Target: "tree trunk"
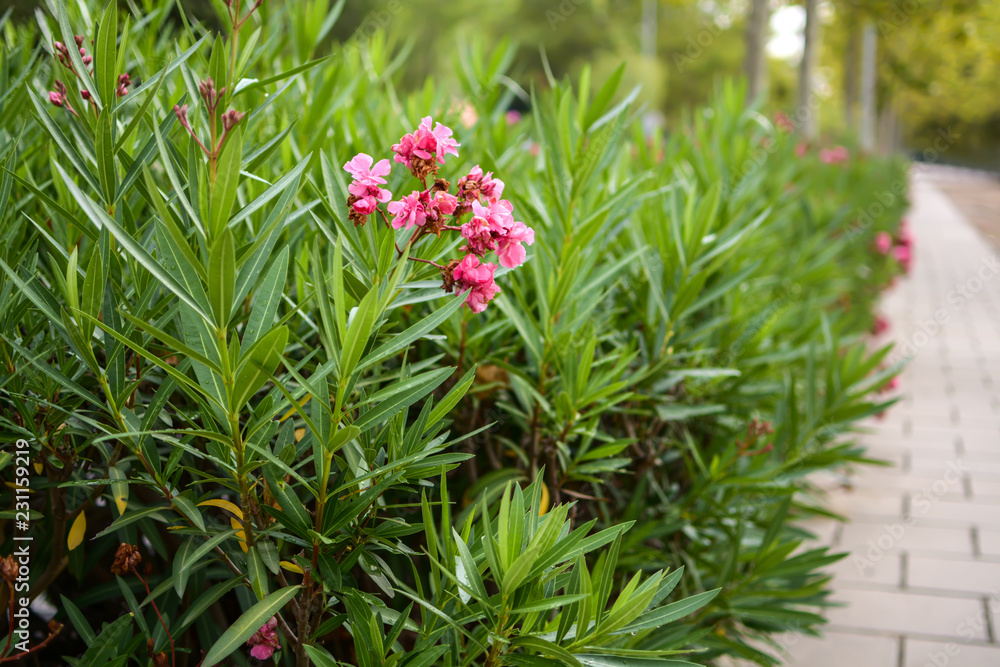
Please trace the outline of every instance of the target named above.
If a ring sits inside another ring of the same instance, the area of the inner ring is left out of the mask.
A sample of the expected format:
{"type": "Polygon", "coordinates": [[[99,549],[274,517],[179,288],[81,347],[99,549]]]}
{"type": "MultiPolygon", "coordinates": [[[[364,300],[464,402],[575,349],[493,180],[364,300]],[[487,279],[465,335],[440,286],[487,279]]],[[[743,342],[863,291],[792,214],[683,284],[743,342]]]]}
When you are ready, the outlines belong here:
{"type": "Polygon", "coordinates": [[[845,126],[848,133],[852,136],[856,136],[857,129],[856,120],[856,108],[858,96],[858,32],[857,27],[852,25],[849,29],[849,33],[844,62],[844,98],[845,126]]]}
{"type": "Polygon", "coordinates": [[[766,58],[765,52],[769,14],[769,0],[752,0],[751,11],[747,25],[745,69],[748,82],[748,101],[753,102],[758,96],[762,94],[767,85],[766,58]]]}
{"type": "Polygon", "coordinates": [[[814,75],[818,49],[820,19],[818,15],[818,0],[805,0],[806,16],[806,24],[804,30],[804,43],[799,75],[798,103],[801,116],[804,120],[800,128],[802,133],[807,140],[812,141],[816,139],[818,123],[817,121],[818,107],[810,104],[810,99],[813,95],[814,83],[814,75]]]}
{"type": "Polygon", "coordinates": [[[870,152],[874,150],[876,139],[876,67],[877,63],[876,56],[877,34],[875,25],[872,21],[868,21],[864,28],[862,48],[862,80],[861,103],[861,127],[860,140],[862,149],[870,152]]]}

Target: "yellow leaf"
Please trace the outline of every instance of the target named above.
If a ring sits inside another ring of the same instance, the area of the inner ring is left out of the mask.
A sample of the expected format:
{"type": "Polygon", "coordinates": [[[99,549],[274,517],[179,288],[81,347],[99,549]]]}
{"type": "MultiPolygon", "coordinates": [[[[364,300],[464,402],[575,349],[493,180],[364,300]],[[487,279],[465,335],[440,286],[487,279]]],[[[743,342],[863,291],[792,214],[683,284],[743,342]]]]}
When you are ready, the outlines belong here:
{"type": "Polygon", "coordinates": [[[234,514],[242,520],[243,516],[241,509],[232,502],[220,499],[211,499],[199,503],[198,506],[212,506],[224,509],[234,514]]]}
{"type": "Polygon", "coordinates": [[[283,422],[292,416],[299,411],[299,408],[303,407],[308,403],[311,398],[311,394],[306,394],[298,403],[298,407],[291,408],[279,419],[279,423],[283,422]]]}
{"type": "Polygon", "coordinates": [[[83,541],[86,530],[86,522],[85,513],[81,512],[74,521],[69,532],[67,540],[67,548],[71,551],[78,547],[83,541]]]}
{"type": "Polygon", "coordinates": [[[539,509],[539,516],[543,516],[547,511],[549,507],[550,499],[550,495],[546,485],[540,482],[541,486],[541,495],[539,509]]]}
{"type": "Polygon", "coordinates": [[[36,474],[42,474],[43,470],[43,463],[39,461],[37,461],[33,463],[34,471],[35,469],[36,474]]]}
{"type": "Polygon", "coordinates": [[[248,548],[246,542],[246,535],[241,522],[235,518],[231,518],[231,527],[237,530],[236,536],[239,541],[239,544],[244,553],[248,553],[248,548]]]}
{"type": "Polygon", "coordinates": [[[299,442],[304,437],[306,430],[305,428],[297,428],[294,433],[295,442],[299,442]]]}
{"type": "Polygon", "coordinates": [[[116,494],[114,498],[116,504],[120,515],[124,513],[127,507],[127,501],[125,497],[121,495],[116,494]]]}
{"type": "Polygon", "coordinates": [[[280,565],[282,569],[300,574],[303,574],[303,570],[296,564],[290,561],[280,561],[280,565]]]}

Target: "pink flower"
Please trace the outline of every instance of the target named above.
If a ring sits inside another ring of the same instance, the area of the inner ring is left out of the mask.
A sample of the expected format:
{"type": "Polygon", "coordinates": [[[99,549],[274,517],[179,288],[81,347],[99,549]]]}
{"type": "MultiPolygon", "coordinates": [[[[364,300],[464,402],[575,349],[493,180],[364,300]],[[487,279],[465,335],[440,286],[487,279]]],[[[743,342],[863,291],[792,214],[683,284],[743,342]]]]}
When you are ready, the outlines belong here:
{"type": "Polygon", "coordinates": [[[795,153],[797,157],[803,157],[807,154],[808,150],[808,144],[805,142],[799,142],[795,148],[795,153]]]}
{"type": "Polygon", "coordinates": [[[781,111],[775,113],[775,125],[781,130],[785,132],[791,132],[794,130],[794,126],[788,116],[788,115],[781,111]]]}
{"type": "Polygon", "coordinates": [[[465,251],[473,253],[477,255],[482,256],[497,249],[497,243],[492,233],[491,227],[489,223],[485,218],[479,216],[475,216],[461,226],[461,234],[467,241],[467,245],[462,248],[465,251]]]}
{"type": "Polygon", "coordinates": [[[259,660],[269,660],[277,648],[281,648],[276,630],[277,621],[276,617],[272,617],[247,641],[247,645],[252,647],[250,652],[252,657],[259,660]]]}
{"type": "Polygon", "coordinates": [[[820,160],[826,164],[836,164],[846,162],[849,156],[848,150],[842,146],[833,147],[835,148],[820,151],[820,160]]]}
{"type": "Polygon", "coordinates": [[[351,205],[358,214],[369,215],[375,211],[378,203],[388,202],[391,198],[391,193],[379,186],[386,183],[384,176],[388,175],[391,169],[391,163],[385,158],[373,166],[373,158],[366,154],[360,153],[344,165],[344,170],[351,174],[354,180],[348,187],[349,193],[357,198],[351,205]]]}
{"type": "Polygon", "coordinates": [[[888,254],[892,246],[892,236],[886,232],[882,231],[876,235],[875,242],[875,246],[878,252],[884,255],[888,254]]]}
{"type": "Polygon", "coordinates": [[[467,176],[461,179],[458,184],[458,192],[459,198],[468,201],[476,199],[482,194],[492,205],[501,199],[505,184],[500,179],[494,178],[492,172],[484,173],[480,166],[476,165],[467,176]]]}
{"type": "Polygon", "coordinates": [[[897,245],[892,250],[893,256],[900,264],[905,272],[909,274],[910,267],[912,260],[912,254],[909,247],[902,245],[897,245]]]}
{"type": "Polygon", "coordinates": [[[493,232],[499,235],[503,235],[515,223],[512,214],[513,206],[508,200],[500,200],[485,206],[476,201],[472,201],[472,209],[475,216],[484,218],[487,222],[493,232]]]}
{"type": "Polygon", "coordinates": [[[890,326],[889,321],[880,315],[876,315],[876,318],[873,327],[872,333],[875,335],[879,335],[883,333],[888,330],[890,326]]]}
{"type": "Polygon", "coordinates": [[[432,117],[428,116],[423,118],[421,124],[415,132],[403,136],[398,144],[392,145],[392,150],[396,153],[394,160],[410,168],[414,159],[428,160],[436,159],[439,164],[444,164],[444,156],[448,154],[458,155],[457,148],[459,144],[452,138],[453,130],[439,123],[432,129],[432,117]]]}
{"type": "Polygon", "coordinates": [[[388,204],[387,208],[390,214],[395,216],[392,222],[392,226],[396,229],[404,228],[409,229],[415,226],[422,226],[426,223],[427,214],[421,199],[421,191],[414,191],[409,195],[405,196],[399,201],[393,201],[388,204]]]}
{"type": "Polygon", "coordinates": [[[372,167],[373,158],[367,154],[359,153],[344,165],[344,170],[351,174],[355,181],[365,185],[380,185],[386,183],[385,176],[388,176],[391,170],[391,165],[388,159],[382,159],[372,167]]]}
{"type": "Polygon", "coordinates": [[[522,222],[514,222],[505,235],[500,239],[497,254],[501,265],[506,268],[515,268],[523,263],[526,258],[526,251],[522,244],[532,245],[534,240],[534,231],[522,222]]]}
{"type": "Polygon", "coordinates": [[[455,282],[455,292],[462,293],[468,291],[465,304],[474,313],[480,313],[487,307],[487,303],[495,297],[500,291],[494,279],[494,273],[497,268],[495,264],[489,263],[480,264],[479,260],[475,255],[469,254],[454,268],[452,276],[455,282]]]}
{"type": "Polygon", "coordinates": [[[454,214],[458,206],[458,198],[442,190],[436,190],[429,202],[428,212],[433,219],[440,219],[445,216],[454,214]]]}
{"type": "Polygon", "coordinates": [[[508,125],[513,125],[520,121],[522,117],[521,111],[513,110],[508,110],[505,114],[505,120],[508,125]]]}

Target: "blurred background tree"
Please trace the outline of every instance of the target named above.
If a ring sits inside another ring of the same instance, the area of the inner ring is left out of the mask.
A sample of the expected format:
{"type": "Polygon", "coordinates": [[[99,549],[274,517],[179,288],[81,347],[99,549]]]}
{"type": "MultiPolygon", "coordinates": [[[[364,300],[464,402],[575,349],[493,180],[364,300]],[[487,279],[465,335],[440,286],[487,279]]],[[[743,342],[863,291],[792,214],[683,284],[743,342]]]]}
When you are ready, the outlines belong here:
{"type": "MultiPolygon", "coordinates": [[[[547,67],[553,77],[576,76],[589,63],[598,82],[626,63],[623,91],[639,85],[649,121],[670,127],[681,120],[683,110],[707,103],[719,79],[749,74],[757,66],[763,111],[786,111],[806,138],[822,135],[841,141],[858,141],[862,119],[863,30],[866,24],[874,29],[874,117],[879,149],[919,152],[945,133],[950,143],[940,160],[1000,169],[1000,97],[995,94],[1000,75],[1000,0],[611,0],[503,0],[496,2],[417,0],[376,0],[346,3],[328,38],[332,45],[382,31],[402,49],[409,41],[422,46],[409,51],[404,66],[415,88],[430,74],[446,78],[455,76],[454,44],[486,32],[488,45],[508,38],[518,44],[512,72],[523,91],[545,82],[547,67]],[[814,21],[812,66],[801,68],[808,13],[814,21]],[[767,22],[752,25],[753,7],[767,15],[767,22]],[[811,117],[796,121],[796,114],[805,104],[813,108],[811,117]]],[[[119,0],[123,7],[134,4],[142,8],[182,6],[188,14],[210,25],[215,22],[213,5],[222,0],[119,0]]],[[[308,12],[317,5],[330,6],[333,0],[266,0],[266,11],[308,12]]],[[[15,20],[31,20],[32,11],[48,0],[2,0],[15,20]]]]}

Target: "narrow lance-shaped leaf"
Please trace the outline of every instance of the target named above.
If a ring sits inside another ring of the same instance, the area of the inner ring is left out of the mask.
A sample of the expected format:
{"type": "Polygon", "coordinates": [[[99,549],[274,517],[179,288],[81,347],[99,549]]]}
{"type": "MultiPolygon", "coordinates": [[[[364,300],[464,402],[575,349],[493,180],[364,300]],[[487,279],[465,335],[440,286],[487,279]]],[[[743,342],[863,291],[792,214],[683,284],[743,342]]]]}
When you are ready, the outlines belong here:
{"type": "Polygon", "coordinates": [[[232,308],[235,289],[236,270],[235,249],[235,242],[231,230],[224,228],[223,232],[215,241],[210,254],[209,269],[208,291],[210,303],[215,316],[215,323],[219,331],[224,331],[227,326],[232,308]]]}
{"type": "Polygon", "coordinates": [[[240,647],[289,601],[294,597],[301,587],[297,586],[290,586],[275,592],[257,603],[248,610],[234,623],[230,626],[208,651],[201,663],[202,667],[213,667],[240,647]]]}

